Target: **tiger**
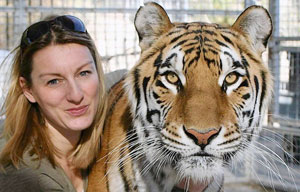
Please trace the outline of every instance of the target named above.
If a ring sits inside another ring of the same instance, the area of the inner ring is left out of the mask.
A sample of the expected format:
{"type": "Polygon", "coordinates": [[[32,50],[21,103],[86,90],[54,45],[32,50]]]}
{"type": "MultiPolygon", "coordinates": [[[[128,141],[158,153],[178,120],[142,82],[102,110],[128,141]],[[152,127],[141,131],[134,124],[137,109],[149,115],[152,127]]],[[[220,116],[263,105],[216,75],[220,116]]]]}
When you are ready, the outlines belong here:
{"type": "Polygon", "coordinates": [[[200,22],[171,22],[164,8],[153,2],[148,2],[139,8],[135,16],[134,23],[139,39],[139,45],[141,49],[140,58],[124,77],[109,90],[109,108],[101,137],[101,148],[97,162],[92,166],[88,180],[88,191],[93,192],[99,191],[104,192],[142,192],[199,191],[211,192],[224,190],[224,170],[235,157],[247,153],[247,149],[261,129],[263,118],[272,97],[272,77],[271,72],[263,61],[262,56],[272,32],[272,21],[269,13],[265,8],[255,5],[249,7],[242,12],[232,26],[200,22]]]}

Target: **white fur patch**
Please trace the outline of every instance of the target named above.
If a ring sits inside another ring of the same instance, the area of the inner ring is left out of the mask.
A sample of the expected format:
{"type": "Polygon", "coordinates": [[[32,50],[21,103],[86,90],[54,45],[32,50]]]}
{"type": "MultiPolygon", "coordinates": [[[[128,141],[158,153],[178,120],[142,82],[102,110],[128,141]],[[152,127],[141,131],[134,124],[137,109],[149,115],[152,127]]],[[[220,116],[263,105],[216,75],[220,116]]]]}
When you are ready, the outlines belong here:
{"type": "MultiPolygon", "coordinates": [[[[222,87],[223,84],[225,79],[228,74],[234,71],[240,74],[241,75],[245,75],[246,73],[245,69],[239,68],[234,69],[233,66],[233,60],[236,61],[241,61],[240,57],[233,51],[225,47],[222,47],[222,51],[220,55],[220,58],[222,62],[222,68],[223,68],[219,78],[218,81],[219,86],[222,87]],[[232,58],[228,55],[225,54],[225,52],[229,53],[232,57],[232,58]]],[[[242,81],[242,79],[240,76],[239,79],[237,82],[232,85],[228,86],[226,93],[228,95],[240,85],[242,81]]]]}
{"type": "MultiPolygon", "coordinates": [[[[170,61],[171,66],[167,68],[168,67],[164,67],[160,69],[159,70],[159,71],[161,74],[167,71],[172,71],[176,73],[180,80],[182,85],[184,86],[186,83],[186,79],[184,74],[183,73],[183,60],[184,54],[181,50],[180,52],[180,47],[177,47],[177,48],[170,50],[166,55],[163,61],[163,63],[167,61],[165,60],[170,57],[174,54],[176,54],[176,56],[173,56],[171,60],[170,61]]],[[[171,93],[177,94],[177,86],[173,84],[170,84],[163,76],[162,81],[167,88],[173,92],[171,93]]]]}

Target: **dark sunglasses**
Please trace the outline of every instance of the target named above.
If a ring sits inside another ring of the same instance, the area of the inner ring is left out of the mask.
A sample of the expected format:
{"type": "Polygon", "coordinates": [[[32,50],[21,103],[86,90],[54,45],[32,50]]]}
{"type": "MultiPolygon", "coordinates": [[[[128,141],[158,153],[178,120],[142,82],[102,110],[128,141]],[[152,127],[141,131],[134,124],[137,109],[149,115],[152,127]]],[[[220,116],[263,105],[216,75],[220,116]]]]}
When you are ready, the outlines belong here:
{"type": "Polygon", "coordinates": [[[87,31],[82,21],[78,18],[74,16],[68,15],[62,15],[64,16],[59,16],[51,20],[47,21],[41,21],[34,24],[27,28],[23,33],[21,41],[21,48],[23,48],[29,45],[50,31],[51,26],[54,24],[59,24],[65,29],[71,31],[77,32],[86,33],[87,31]]]}

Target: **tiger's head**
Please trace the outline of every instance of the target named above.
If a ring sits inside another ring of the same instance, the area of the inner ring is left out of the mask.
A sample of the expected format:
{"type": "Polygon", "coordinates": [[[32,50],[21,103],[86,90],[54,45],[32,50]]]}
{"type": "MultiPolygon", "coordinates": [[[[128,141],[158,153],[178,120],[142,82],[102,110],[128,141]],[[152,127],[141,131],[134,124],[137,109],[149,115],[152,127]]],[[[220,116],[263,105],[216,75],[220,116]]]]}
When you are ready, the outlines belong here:
{"type": "Polygon", "coordinates": [[[135,131],[137,135],[141,150],[145,155],[148,163],[161,169],[168,167],[174,171],[183,178],[188,177],[197,180],[213,177],[238,153],[245,151],[252,140],[254,135],[258,133],[262,118],[267,108],[271,95],[272,80],[270,72],[262,60],[262,53],[266,48],[272,29],[272,24],[270,16],[266,10],[259,6],[252,6],[244,11],[232,26],[228,27],[212,24],[198,22],[186,23],[171,23],[164,9],[156,3],[148,3],[139,9],[135,18],[135,25],[139,38],[141,50],[140,60],[130,72],[126,80],[126,89],[129,96],[135,131]]]}

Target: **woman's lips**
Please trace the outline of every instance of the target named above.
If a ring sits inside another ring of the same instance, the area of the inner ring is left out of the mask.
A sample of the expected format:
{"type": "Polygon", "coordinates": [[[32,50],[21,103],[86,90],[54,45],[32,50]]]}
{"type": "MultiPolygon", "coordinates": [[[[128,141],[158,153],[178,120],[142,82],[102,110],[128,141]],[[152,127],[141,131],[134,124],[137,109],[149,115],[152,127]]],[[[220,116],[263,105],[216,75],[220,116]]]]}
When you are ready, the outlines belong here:
{"type": "Polygon", "coordinates": [[[71,108],[67,110],[68,113],[73,116],[80,116],[86,113],[87,109],[88,109],[88,105],[84,105],[86,106],[83,106],[75,108],[71,108]]]}

